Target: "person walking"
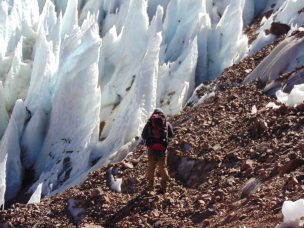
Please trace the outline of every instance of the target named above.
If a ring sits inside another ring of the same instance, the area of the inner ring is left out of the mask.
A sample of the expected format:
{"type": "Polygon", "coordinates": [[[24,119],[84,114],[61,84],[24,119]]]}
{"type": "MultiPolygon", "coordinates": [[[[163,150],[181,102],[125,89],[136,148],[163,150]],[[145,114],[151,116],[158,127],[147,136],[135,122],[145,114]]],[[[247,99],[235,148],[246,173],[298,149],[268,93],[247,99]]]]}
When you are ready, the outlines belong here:
{"type": "Polygon", "coordinates": [[[154,192],[154,182],[155,170],[157,165],[161,176],[161,192],[164,193],[166,192],[168,183],[170,179],[167,169],[167,148],[169,140],[174,137],[173,129],[172,125],[167,121],[164,113],[160,108],[156,108],[150,117],[144,128],[141,136],[146,145],[148,149],[148,165],[147,172],[148,186],[148,190],[154,192]]]}

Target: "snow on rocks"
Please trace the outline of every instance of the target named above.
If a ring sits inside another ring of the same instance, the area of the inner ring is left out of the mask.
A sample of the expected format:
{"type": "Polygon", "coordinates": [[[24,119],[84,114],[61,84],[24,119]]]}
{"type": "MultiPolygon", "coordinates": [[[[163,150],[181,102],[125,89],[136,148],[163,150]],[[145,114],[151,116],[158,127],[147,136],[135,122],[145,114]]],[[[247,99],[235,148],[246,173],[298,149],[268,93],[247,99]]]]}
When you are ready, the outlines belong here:
{"type": "Polygon", "coordinates": [[[281,91],[282,90],[277,91],[276,95],[279,101],[286,104],[286,105],[291,106],[295,106],[299,104],[303,103],[304,99],[304,84],[299,84],[301,85],[295,85],[293,89],[291,90],[290,94],[285,93],[281,91]]]}
{"type": "Polygon", "coordinates": [[[303,3],[299,1],[288,0],[286,1],[279,0],[277,1],[268,2],[264,10],[264,12],[271,10],[274,12],[268,17],[264,17],[261,22],[261,26],[257,32],[259,34],[256,40],[251,44],[250,49],[250,53],[253,54],[257,51],[274,41],[277,35],[286,34],[289,29],[282,33],[283,32],[278,33],[274,31],[279,31],[275,27],[289,26],[293,26],[293,30],[297,28],[302,26],[304,22],[303,14],[299,13],[303,7],[303,3]],[[275,32],[273,33],[270,32],[275,32]]]}
{"type": "Polygon", "coordinates": [[[299,227],[303,226],[303,222],[302,218],[304,217],[304,200],[302,199],[301,199],[294,201],[289,201],[291,200],[284,201],[282,208],[282,214],[283,212],[284,219],[283,223],[276,225],[276,228],[282,228],[287,226],[290,227],[299,227]]]}
{"type": "Polygon", "coordinates": [[[260,80],[266,84],[264,90],[267,93],[271,95],[275,94],[280,102],[287,104],[285,105],[293,106],[299,104],[303,102],[303,82],[302,75],[303,71],[301,68],[304,62],[302,53],[304,48],[303,38],[294,35],[287,38],[283,41],[246,77],[243,82],[246,83],[256,80],[260,80]],[[283,88],[290,90],[290,94],[282,92],[283,88]],[[287,61],[290,59],[298,59],[297,64],[292,61],[287,61]]]}
{"type": "Polygon", "coordinates": [[[284,71],[282,72],[283,69],[287,70],[292,62],[286,60],[293,58],[296,58],[299,53],[300,49],[303,45],[303,40],[295,37],[289,37],[280,43],[256,68],[244,79],[244,83],[260,79],[264,82],[269,82],[278,78],[284,71]]]}
{"type": "Polygon", "coordinates": [[[113,175],[113,170],[111,167],[109,170],[108,168],[107,174],[107,178],[108,184],[109,186],[112,191],[120,193],[121,191],[122,178],[117,178],[115,179],[113,175]]]}
{"type": "Polygon", "coordinates": [[[280,106],[273,102],[269,102],[266,106],[266,108],[271,108],[276,109],[280,108],[280,106]]]}

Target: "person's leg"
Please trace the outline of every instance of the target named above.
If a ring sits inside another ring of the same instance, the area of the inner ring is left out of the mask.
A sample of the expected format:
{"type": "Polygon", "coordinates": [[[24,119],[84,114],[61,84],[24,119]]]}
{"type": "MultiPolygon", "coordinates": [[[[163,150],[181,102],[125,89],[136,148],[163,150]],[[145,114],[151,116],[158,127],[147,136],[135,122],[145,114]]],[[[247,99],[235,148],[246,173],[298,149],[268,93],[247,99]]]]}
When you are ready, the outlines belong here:
{"type": "Polygon", "coordinates": [[[150,191],[154,191],[154,178],[156,165],[157,161],[154,156],[149,153],[148,154],[148,165],[147,174],[148,184],[148,188],[150,191]]]}
{"type": "Polygon", "coordinates": [[[161,177],[161,189],[164,193],[166,190],[168,182],[170,179],[167,169],[167,157],[165,156],[158,159],[160,160],[158,162],[159,166],[159,170],[161,177]]]}

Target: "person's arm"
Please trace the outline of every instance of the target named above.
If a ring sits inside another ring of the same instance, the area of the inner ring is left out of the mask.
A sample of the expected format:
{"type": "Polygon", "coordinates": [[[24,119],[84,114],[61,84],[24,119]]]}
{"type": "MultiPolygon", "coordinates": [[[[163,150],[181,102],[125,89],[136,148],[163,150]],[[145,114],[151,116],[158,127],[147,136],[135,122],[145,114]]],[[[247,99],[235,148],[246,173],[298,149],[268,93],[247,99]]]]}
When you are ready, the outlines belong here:
{"type": "Polygon", "coordinates": [[[146,141],[148,136],[148,124],[147,122],[143,130],[141,135],[141,139],[144,141],[146,141]]]}
{"type": "Polygon", "coordinates": [[[168,122],[168,138],[170,139],[174,137],[174,134],[172,125],[168,122]]]}

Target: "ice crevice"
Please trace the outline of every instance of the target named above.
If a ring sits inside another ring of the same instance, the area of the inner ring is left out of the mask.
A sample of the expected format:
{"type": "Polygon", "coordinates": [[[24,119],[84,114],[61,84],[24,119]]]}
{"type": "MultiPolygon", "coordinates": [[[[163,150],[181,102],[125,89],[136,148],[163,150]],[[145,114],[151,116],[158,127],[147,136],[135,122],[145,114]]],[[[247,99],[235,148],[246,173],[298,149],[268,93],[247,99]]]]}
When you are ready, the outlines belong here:
{"type": "MultiPolygon", "coordinates": [[[[0,206],[15,197],[21,189],[26,187],[29,194],[33,194],[29,203],[37,202],[43,197],[58,193],[82,181],[88,172],[112,162],[117,162],[129,154],[139,143],[133,138],[139,135],[147,119],[155,107],[161,107],[169,116],[179,113],[192,95],[196,87],[205,81],[216,78],[225,68],[237,63],[274,40],[273,34],[264,34],[274,21],[287,24],[291,27],[289,43],[282,43],[245,81],[256,80],[260,72],[267,72],[267,81],[276,79],[282,71],[283,62],[292,55],[298,60],[285,67],[286,72],[291,72],[303,64],[302,40],[293,38],[291,34],[303,25],[303,13],[298,13],[304,6],[298,1],[283,1],[277,0],[267,1],[239,0],[224,1],[212,0],[203,1],[191,0],[187,1],[175,0],[39,0],[5,0],[0,3],[0,60],[0,172],[0,206]],[[270,10],[274,11],[273,17],[262,19],[260,32],[256,40],[249,46],[247,37],[244,33],[244,27],[249,26],[255,16],[270,10]],[[27,170],[32,170],[34,178],[28,186],[22,186],[27,170]],[[268,65],[277,65],[277,71],[269,70],[268,65]]],[[[298,91],[302,91],[301,87],[296,87],[298,91]]]]}

